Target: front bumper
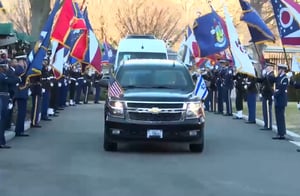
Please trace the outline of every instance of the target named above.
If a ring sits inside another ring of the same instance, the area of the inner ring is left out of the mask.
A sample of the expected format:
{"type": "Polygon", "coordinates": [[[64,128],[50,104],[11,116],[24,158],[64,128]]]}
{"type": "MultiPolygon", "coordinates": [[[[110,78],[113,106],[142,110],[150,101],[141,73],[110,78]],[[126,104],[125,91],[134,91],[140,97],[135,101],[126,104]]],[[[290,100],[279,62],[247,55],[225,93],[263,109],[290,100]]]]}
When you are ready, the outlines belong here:
{"type": "Polygon", "coordinates": [[[191,142],[200,143],[203,141],[204,129],[204,122],[200,122],[199,119],[195,119],[175,122],[130,122],[123,119],[107,118],[105,124],[105,137],[111,141],[115,142],[119,142],[138,141],[162,141],[169,142],[191,142]],[[154,131],[162,133],[158,136],[152,136],[148,133],[154,131]]]}

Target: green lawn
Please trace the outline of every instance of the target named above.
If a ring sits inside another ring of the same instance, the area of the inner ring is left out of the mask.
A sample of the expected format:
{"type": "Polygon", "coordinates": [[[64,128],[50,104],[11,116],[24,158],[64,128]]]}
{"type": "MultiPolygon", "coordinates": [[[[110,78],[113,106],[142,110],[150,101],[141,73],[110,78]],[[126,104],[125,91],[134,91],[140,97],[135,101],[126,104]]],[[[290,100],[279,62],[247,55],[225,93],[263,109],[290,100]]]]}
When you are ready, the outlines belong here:
{"type": "MultiPolygon", "coordinates": [[[[296,133],[300,134],[300,110],[297,109],[297,103],[295,102],[289,102],[287,107],[286,108],[286,121],[287,129],[296,133]]],[[[256,118],[262,120],[263,120],[261,101],[257,101],[256,112],[256,118]]],[[[248,115],[248,111],[247,104],[245,101],[244,105],[244,109],[243,113],[244,115],[248,115]]],[[[274,105],[273,108],[273,124],[276,124],[274,108],[274,105]]],[[[233,107],[235,105],[233,100],[233,107]]],[[[234,110],[235,112],[235,107],[234,110]]]]}

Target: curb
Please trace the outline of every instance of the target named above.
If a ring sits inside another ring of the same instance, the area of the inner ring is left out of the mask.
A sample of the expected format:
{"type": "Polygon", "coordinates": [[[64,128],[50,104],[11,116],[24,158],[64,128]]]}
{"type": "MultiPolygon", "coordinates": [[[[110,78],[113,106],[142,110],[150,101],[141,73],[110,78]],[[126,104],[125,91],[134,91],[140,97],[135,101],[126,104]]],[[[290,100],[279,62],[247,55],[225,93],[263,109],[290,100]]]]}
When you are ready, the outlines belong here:
{"type": "MultiPolygon", "coordinates": [[[[287,130],[286,131],[286,135],[288,139],[296,142],[300,142],[300,135],[291,131],[287,130]]],[[[256,120],[256,124],[262,126],[264,126],[264,124],[263,120],[257,119],[256,120]]],[[[276,133],[277,133],[277,127],[276,125],[272,125],[272,131],[276,133]]],[[[248,118],[248,116],[244,115],[243,114],[243,119],[247,120],[248,118]]]]}
{"type": "MultiPolygon", "coordinates": [[[[15,130],[14,132],[15,126],[12,126],[10,130],[6,131],[5,132],[5,138],[6,142],[10,141],[11,140],[15,137],[15,130]]],[[[25,121],[24,128],[25,132],[27,132],[30,127],[30,122],[32,121],[25,121]]]]}

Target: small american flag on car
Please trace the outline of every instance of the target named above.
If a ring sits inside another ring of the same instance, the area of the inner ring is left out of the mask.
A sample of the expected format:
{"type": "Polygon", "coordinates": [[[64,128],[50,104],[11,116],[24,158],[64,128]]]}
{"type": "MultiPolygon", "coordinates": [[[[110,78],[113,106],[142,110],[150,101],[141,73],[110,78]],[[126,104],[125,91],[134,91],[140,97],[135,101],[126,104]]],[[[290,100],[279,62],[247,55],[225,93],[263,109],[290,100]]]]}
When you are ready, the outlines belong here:
{"type": "Polygon", "coordinates": [[[121,86],[116,79],[112,76],[113,77],[110,77],[108,85],[108,96],[111,97],[115,97],[119,98],[123,93],[123,90],[121,86]]]}

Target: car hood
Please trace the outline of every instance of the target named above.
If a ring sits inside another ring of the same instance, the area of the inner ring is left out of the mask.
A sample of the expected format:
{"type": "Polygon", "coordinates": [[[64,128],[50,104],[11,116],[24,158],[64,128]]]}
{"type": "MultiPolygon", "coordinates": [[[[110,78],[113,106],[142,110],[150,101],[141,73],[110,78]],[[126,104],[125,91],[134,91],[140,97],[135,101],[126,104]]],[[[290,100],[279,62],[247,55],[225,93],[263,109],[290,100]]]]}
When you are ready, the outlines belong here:
{"type": "Polygon", "coordinates": [[[128,89],[123,93],[123,98],[128,101],[180,101],[178,102],[190,100],[192,96],[192,91],[173,89],[128,89]]]}

